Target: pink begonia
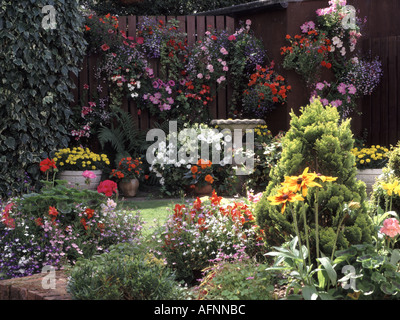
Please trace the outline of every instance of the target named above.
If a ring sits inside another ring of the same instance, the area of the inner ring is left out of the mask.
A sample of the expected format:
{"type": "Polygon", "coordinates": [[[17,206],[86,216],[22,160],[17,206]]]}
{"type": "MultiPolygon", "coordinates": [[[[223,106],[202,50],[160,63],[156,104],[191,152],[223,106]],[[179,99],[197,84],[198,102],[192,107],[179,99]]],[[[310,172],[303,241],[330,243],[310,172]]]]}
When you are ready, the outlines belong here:
{"type": "Polygon", "coordinates": [[[337,90],[340,91],[338,92],[344,95],[346,94],[346,84],[342,83],[340,83],[338,87],[337,86],[337,90]]]}
{"type": "Polygon", "coordinates": [[[332,106],[337,108],[337,107],[341,106],[343,102],[341,100],[337,99],[338,100],[331,101],[331,104],[332,106]]]}
{"type": "Polygon", "coordinates": [[[229,67],[227,66],[223,66],[223,71],[228,71],[229,69],[229,67]]]}
{"type": "Polygon", "coordinates": [[[97,177],[95,173],[91,171],[87,170],[83,172],[82,175],[84,177],[89,179],[93,179],[97,177]]]}
{"type": "Polygon", "coordinates": [[[228,53],[228,52],[223,46],[220,50],[221,53],[225,55],[229,54],[228,53]]]}
{"type": "Polygon", "coordinates": [[[207,69],[211,72],[215,71],[214,70],[214,68],[210,63],[208,66],[207,64],[207,69]]]}
{"type": "Polygon", "coordinates": [[[246,25],[251,25],[251,23],[252,23],[250,19],[247,19],[246,21],[246,25]]]}
{"type": "Polygon", "coordinates": [[[316,88],[317,90],[321,90],[326,86],[322,83],[320,82],[316,84],[316,88]]]}
{"type": "Polygon", "coordinates": [[[200,79],[204,78],[203,77],[203,75],[204,74],[201,73],[197,74],[197,78],[200,79]]]}
{"type": "Polygon", "coordinates": [[[351,84],[349,85],[348,86],[348,92],[351,94],[355,94],[357,90],[355,86],[351,84]]]}
{"type": "Polygon", "coordinates": [[[328,100],[324,98],[325,99],[321,99],[321,104],[322,102],[323,106],[327,106],[329,103],[329,101],[328,100]]]}
{"type": "Polygon", "coordinates": [[[309,22],[305,22],[300,28],[303,33],[307,33],[308,31],[316,29],[315,28],[315,23],[312,21],[307,21],[309,22]]]}
{"type": "Polygon", "coordinates": [[[380,232],[392,238],[400,234],[400,228],[399,221],[395,218],[388,218],[383,222],[383,226],[380,230],[380,232]]]}
{"type": "Polygon", "coordinates": [[[221,77],[217,79],[217,81],[219,84],[224,81],[226,80],[225,76],[221,76],[221,77]]]}

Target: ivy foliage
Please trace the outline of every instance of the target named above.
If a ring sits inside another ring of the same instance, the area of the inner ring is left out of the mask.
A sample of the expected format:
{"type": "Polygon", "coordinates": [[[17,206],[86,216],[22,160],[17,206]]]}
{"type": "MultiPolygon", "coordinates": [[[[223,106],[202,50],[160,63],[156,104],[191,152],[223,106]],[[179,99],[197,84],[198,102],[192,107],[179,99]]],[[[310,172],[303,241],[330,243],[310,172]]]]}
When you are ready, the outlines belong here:
{"type": "Polygon", "coordinates": [[[69,142],[66,129],[69,123],[71,114],[70,104],[73,99],[71,91],[74,85],[70,74],[78,75],[78,69],[86,50],[86,42],[83,37],[82,27],[83,19],[78,9],[78,0],[27,0],[15,1],[3,0],[0,4],[0,157],[0,197],[21,191],[27,172],[33,181],[38,181],[40,173],[38,164],[43,158],[50,157],[53,151],[67,146],[69,142]],[[55,9],[54,13],[44,9],[47,5],[55,9]],[[55,25],[50,25],[54,21],[55,25]]]}
{"type": "MultiPolygon", "coordinates": [[[[319,100],[315,99],[312,103],[300,110],[301,114],[298,116],[292,112],[291,117],[290,128],[282,141],[282,155],[276,166],[270,170],[270,181],[262,198],[257,205],[255,211],[258,223],[265,231],[267,242],[272,245],[280,245],[295,235],[291,213],[281,213],[280,207],[271,205],[266,198],[276,194],[286,176],[299,176],[305,168],[309,166],[309,172],[315,172],[327,176],[338,177],[334,183],[329,183],[323,188],[309,188],[306,201],[310,204],[318,203],[318,214],[321,251],[326,255],[330,254],[333,248],[339,223],[345,214],[345,204],[356,202],[362,205],[354,216],[347,216],[340,230],[337,242],[339,250],[347,248],[349,245],[372,241],[372,223],[365,204],[366,194],[364,183],[356,179],[357,170],[354,156],[351,152],[354,142],[353,134],[350,128],[350,119],[340,122],[340,117],[336,108],[330,106],[324,107],[319,100]]],[[[315,240],[314,228],[315,230],[314,206],[310,205],[306,209],[307,224],[311,227],[310,241],[311,245],[315,240]]],[[[300,230],[303,236],[305,241],[304,230],[300,230]]],[[[303,219],[298,225],[303,226],[303,219]]],[[[298,206],[295,210],[301,210],[298,206]]]]}

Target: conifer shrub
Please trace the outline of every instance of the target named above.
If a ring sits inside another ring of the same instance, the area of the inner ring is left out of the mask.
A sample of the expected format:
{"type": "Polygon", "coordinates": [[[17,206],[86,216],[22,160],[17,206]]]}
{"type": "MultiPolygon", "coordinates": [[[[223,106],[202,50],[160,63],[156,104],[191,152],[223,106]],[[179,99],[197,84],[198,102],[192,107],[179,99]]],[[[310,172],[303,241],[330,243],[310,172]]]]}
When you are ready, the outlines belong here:
{"type": "MultiPolygon", "coordinates": [[[[307,196],[306,216],[311,246],[315,246],[315,229],[314,208],[313,204],[318,203],[319,238],[320,250],[326,255],[330,254],[334,246],[339,223],[343,217],[345,205],[351,202],[359,202],[360,206],[355,215],[347,216],[344,220],[337,239],[337,249],[344,249],[350,245],[371,241],[372,227],[365,203],[366,195],[365,184],[356,179],[357,168],[356,170],[354,154],[350,153],[354,143],[353,135],[350,126],[350,119],[341,122],[339,113],[336,108],[330,106],[324,107],[318,98],[307,106],[300,109],[299,117],[292,110],[290,128],[282,140],[282,155],[276,166],[270,172],[270,181],[261,199],[255,209],[257,222],[264,231],[267,246],[275,246],[280,245],[295,235],[292,216],[288,211],[282,214],[279,206],[271,205],[267,198],[276,194],[286,176],[299,176],[307,166],[309,171],[326,176],[338,177],[335,182],[324,185],[324,188],[309,188],[307,196]],[[316,192],[318,193],[316,202],[316,192]]],[[[299,224],[301,236],[305,240],[302,215],[299,215],[300,219],[299,224]]],[[[300,210],[299,203],[296,210],[300,210]]]]}

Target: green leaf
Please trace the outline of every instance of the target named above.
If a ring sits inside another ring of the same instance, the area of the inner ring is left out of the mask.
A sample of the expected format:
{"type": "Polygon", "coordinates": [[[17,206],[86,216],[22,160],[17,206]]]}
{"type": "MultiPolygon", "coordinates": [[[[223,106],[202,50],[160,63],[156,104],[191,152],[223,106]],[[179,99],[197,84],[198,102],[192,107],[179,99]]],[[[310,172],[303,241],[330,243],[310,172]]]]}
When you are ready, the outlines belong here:
{"type": "Polygon", "coordinates": [[[302,289],[302,296],[303,296],[305,300],[317,300],[318,296],[318,293],[315,287],[313,286],[304,286],[302,289]]]}
{"type": "Polygon", "coordinates": [[[336,285],[337,279],[337,274],[334,268],[331,264],[331,263],[330,259],[326,257],[322,257],[317,259],[322,265],[325,269],[330,280],[333,286],[336,285]]]}
{"type": "Polygon", "coordinates": [[[5,141],[5,145],[9,148],[13,150],[15,150],[16,142],[16,140],[12,137],[7,137],[5,141]]]}

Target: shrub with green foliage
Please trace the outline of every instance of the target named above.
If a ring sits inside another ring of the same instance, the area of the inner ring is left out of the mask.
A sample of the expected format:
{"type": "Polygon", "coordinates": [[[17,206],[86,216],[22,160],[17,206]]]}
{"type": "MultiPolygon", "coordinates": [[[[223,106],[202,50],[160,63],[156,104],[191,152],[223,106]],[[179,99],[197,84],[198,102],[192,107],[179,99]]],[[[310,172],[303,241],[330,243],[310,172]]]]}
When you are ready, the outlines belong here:
{"type": "MultiPolygon", "coordinates": [[[[360,203],[361,207],[354,217],[347,217],[344,221],[344,227],[339,233],[337,244],[339,250],[354,244],[371,241],[372,228],[365,204],[366,195],[364,183],[359,181],[355,178],[357,171],[355,164],[355,159],[351,152],[354,142],[349,120],[339,123],[340,117],[336,108],[328,106],[324,107],[319,100],[314,100],[310,105],[301,108],[299,117],[291,112],[290,129],[282,140],[282,155],[276,166],[271,169],[270,176],[271,180],[255,210],[256,218],[259,225],[265,232],[266,242],[272,246],[280,245],[289,239],[291,235],[295,235],[291,214],[282,214],[279,206],[271,205],[266,198],[276,194],[286,176],[299,176],[305,168],[309,166],[309,172],[315,172],[327,176],[337,177],[336,181],[318,190],[318,196],[316,200],[316,189],[310,188],[306,197],[308,204],[318,203],[318,211],[320,246],[321,251],[327,255],[331,253],[336,238],[337,228],[343,216],[344,205],[353,201],[360,203]]],[[[307,225],[311,227],[310,242],[311,246],[315,241],[314,236],[315,222],[313,208],[308,207],[306,213],[307,225]]],[[[299,227],[303,226],[302,218],[299,222],[299,227]]],[[[300,229],[303,239],[304,230],[300,229]]]]}
{"type": "Polygon", "coordinates": [[[202,12],[244,3],[254,1],[252,0],[218,0],[214,1],[204,0],[191,1],[185,0],[165,0],[161,1],[155,0],[137,1],[126,5],[122,3],[124,1],[116,0],[104,0],[100,1],[90,0],[81,0],[82,3],[86,3],[88,7],[100,14],[107,14],[107,13],[123,15],[189,15],[198,12],[202,12]]]}
{"type": "Polygon", "coordinates": [[[85,300],[156,300],[179,299],[181,292],[172,272],[165,266],[164,262],[142,248],[128,243],[114,246],[109,252],[92,258],[79,260],[73,268],[69,271],[70,277],[67,289],[74,299],[85,300]]]}
{"type": "Polygon", "coordinates": [[[22,0],[17,2],[6,0],[0,3],[0,41],[1,45],[0,56],[0,172],[0,196],[19,191],[24,183],[26,171],[35,182],[39,176],[38,163],[44,158],[50,157],[52,151],[68,145],[67,128],[71,115],[70,102],[74,99],[71,90],[74,85],[70,77],[71,73],[78,75],[78,67],[85,52],[86,43],[82,31],[82,18],[78,8],[78,2],[74,0],[57,1],[37,0],[22,0]],[[41,9],[50,4],[55,10],[55,28],[48,28],[51,21],[51,11],[41,9]]]}

